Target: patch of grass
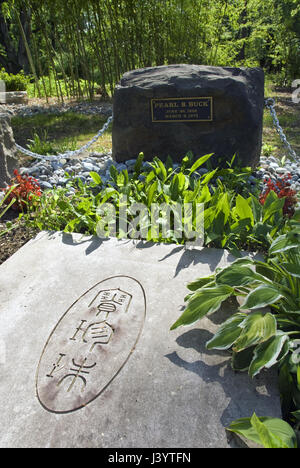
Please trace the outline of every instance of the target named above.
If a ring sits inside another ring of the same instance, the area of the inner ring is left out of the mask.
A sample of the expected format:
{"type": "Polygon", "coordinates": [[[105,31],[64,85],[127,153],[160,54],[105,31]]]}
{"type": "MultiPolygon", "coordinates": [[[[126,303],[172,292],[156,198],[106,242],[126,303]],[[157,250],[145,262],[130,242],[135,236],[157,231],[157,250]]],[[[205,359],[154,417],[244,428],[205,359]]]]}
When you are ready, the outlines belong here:
{"type": "MultiPolygon", "coordinates": [[[[289,142],[296,153],[300,155],[300,135],[299,131],[300,121],[300,104],[293,103],[290,89],[277,88],[268,80],[266,80],[265,96],[274,98],[276,102],[275,108],[280,124],[289,142]]],[[[281,141],[279,136],[276,130],[269,109],[264,109],[263,134],[263,143],[275,147],[272,154],[280,160],[284,156],[288,156],[287,150],[281,141]]]]}
{"type": "MultiPolygon", "coordinates": [[[[71,111],[63,114],[41,114],[25,117],[13,117],[11,121],[15,139],[17,143],[24,147],[31,143],[30,140],[39,140],[43,142],[47,135],[47,140],[52,147],[60,148],[64,151],[78,149],[90,140],[102,127],[108,118],[100,115],[88,115],[76,113],[71,111]],[[72,143],[68,148],[68,142],[72,143]],[[76,141],[76,149],[74,143],[76,141]]],[[[105,152],[110,151],[112,146],[111,135],[111,125],[107,131],[90,149],[90,151],[105,152]]]]}

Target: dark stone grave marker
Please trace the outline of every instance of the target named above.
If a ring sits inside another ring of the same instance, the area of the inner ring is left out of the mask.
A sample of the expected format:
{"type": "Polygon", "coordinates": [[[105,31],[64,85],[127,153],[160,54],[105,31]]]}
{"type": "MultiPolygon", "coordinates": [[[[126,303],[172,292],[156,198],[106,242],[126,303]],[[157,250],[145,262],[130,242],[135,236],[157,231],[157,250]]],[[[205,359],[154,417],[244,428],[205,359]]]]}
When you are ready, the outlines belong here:
{"type": "Polygon", "coordinates": [[[171,65],[136,70],[125,73],[120,82],[116,87],[114,98],[113,147],[113,156],[118,162],[137,157],[140,152],[144,153],[146,161],[156,156],[165,161],[169,154],[173,159],[179,161],[191,150],[196,158],[208,153],[215,153],[212,163],[225,165],[236,153],[236,162],[241,165],[254,167],[259,161],[261,149],[264,100],[264,72],[258,68],[236,68],[195,65],[171,65]]]}

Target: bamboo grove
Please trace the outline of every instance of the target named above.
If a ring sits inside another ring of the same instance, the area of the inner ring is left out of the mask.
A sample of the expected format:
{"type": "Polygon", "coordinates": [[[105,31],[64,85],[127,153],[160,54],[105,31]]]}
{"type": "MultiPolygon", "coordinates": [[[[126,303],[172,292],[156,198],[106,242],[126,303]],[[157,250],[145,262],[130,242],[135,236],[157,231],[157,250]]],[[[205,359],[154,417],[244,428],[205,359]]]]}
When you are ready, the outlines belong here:
{"type": "Polygon", "coordinates": [[[281,84],[289,84],[294,79],[300,77],[300,5],[298,0],[179,0],[0,0],[0,66],[14,74],[23,69],[35,84],[36,95],[55,95],[63,100],[64,96],[92,96],[98,92],[105,96],[112,94],[115,86],[124,72],[138,68],[174,63],[190,63],[227,66],[262,66],[267,72],[276,73],[281,84]]]}

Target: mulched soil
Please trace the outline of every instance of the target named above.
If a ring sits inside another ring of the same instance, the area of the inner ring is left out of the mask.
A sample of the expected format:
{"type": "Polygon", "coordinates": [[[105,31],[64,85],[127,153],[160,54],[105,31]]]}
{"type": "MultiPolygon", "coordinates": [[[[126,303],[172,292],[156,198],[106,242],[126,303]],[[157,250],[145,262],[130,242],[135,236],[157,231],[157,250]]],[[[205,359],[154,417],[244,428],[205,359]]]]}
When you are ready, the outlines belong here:
{"type": "Polygon", "coordinates": [[[26,227],[22,221],[17,219],[18,214],[12,210],[11,210],[6,213],[4,221],[3,218],[0,223],[0,232],[6,229],[6,223],[11,220],[14,224],[14,228],[4,235],[0,235],[0,265],[4,262],[30,240],[36,236],[38,232],[38,230],[31,228],[26,227]]]}

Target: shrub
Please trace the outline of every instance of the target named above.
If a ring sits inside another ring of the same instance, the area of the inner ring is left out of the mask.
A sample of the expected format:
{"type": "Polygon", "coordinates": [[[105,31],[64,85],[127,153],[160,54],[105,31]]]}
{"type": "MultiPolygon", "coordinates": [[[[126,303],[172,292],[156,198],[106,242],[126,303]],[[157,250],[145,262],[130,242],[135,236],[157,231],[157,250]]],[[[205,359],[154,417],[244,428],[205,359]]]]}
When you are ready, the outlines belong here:
{"type": "Polygon", "coordinates": [[[29,78],[25,76],[23,71],[22,71],[18,74],[15,75],[7,73],[3,67],[1,70],[0,68],[0,80],[4,80],[6,87],[6,91],[26,91],[27,87],[29,83],[29,78]]]}

